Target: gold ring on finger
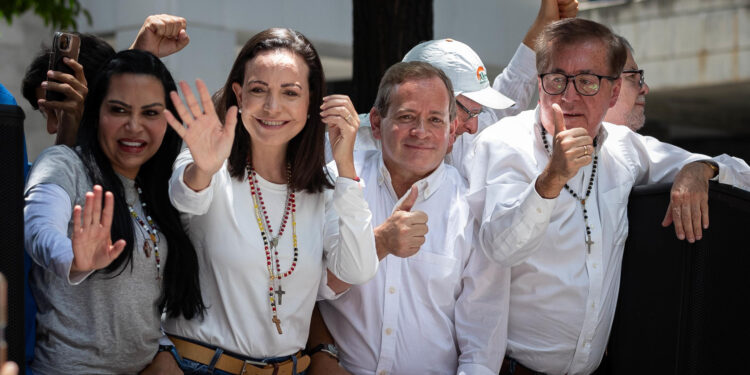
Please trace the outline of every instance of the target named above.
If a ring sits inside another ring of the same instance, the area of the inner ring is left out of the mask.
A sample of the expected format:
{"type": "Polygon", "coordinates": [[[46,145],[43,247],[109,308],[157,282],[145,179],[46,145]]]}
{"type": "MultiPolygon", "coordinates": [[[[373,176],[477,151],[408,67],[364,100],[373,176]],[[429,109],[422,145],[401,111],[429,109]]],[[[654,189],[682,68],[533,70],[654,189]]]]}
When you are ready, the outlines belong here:
{"type": "Polygon", "coordinates": [[[352,116],[351,113],[348,113],[347,117],[344,119],[349,123],[351,123],[352,116]]]}

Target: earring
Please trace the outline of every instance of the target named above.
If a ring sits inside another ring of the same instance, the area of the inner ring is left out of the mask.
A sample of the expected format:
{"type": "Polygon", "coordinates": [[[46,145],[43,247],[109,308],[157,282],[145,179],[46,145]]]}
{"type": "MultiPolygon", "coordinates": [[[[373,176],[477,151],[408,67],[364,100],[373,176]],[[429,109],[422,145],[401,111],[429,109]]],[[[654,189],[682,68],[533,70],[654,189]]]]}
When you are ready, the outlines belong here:
{"type": "Polygon", "coordinates": [[[242,114],[240,113],[242,113],[242,109],[240,108],[238,108],[238,113],[242,114]]]}
{"type": "Polygon", "coordinates": [[[308,114],[307,117],[308,120],[310,118],[310,114],[308,114]]]}

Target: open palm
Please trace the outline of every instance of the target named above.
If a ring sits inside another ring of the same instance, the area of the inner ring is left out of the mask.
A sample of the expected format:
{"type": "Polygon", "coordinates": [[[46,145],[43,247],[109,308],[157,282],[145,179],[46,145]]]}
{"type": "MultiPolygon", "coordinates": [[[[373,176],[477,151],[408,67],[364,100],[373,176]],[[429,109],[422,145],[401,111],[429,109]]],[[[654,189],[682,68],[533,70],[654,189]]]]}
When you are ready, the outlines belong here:
{"type": "Polygon", "coordinates": [[[71,271],[83,272],[101,269],[106,267],[119,256],[125,246],[125,241],[121,239],[113,244],[110,233],[114,209],[114,198],[111,192],[104,193],[104,207],[102,207],[102,198],[103,192],[101,186],[95,185],[92,192],[86,193],[84,209],[79,205],[75,205],[73,214],[74,224],[73,232],[71,237],[74,256],[71,271]],[[83,219],[81,216],[83,210],[83,219]]]}
{"type": "Polygon", "coordinates": [[[230,154],[233,141],[235,128],[237,121],[237,107],[233,106],[228,109],[225,118],[225,126],[220,122],[207,88],[202,80],[198,79],[196,84],[203,107],[202,111],[188,84],[182,80],[179,84],[185,98],[185,104],[176,92],[171,92],[170,96],[179,115],[183,121],[184,127],[169,111],[165,111],[165,115],[169,124],[185,142],[190,150],[196,167],[207,174],[212,175],[219,170],[230,154]]]}

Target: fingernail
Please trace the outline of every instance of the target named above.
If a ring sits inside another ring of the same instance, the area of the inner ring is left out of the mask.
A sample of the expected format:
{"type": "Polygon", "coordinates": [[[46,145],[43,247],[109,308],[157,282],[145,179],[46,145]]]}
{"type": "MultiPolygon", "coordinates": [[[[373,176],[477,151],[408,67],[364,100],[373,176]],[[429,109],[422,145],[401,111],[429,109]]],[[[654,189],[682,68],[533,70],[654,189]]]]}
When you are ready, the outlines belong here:
{"type": "Polygon", "coordinates": [[[678,237],[680,240],[684,240],[685,238],[685,236],[681,234],[679,235],[678,236],[678,237]]]}
{"type": "Polygon", "coordinates": [[[69,60],[69,58],[67,57],[63,57],[63,62],[68,62],[69,60]]]}
{"type": "Polygon", "coordinates": [[[46,88],[48,86],[48,82],[47,81],[43,81],[40,85],[41,87],[46,88]]]}
{"type": "Polygon", "coordinates": [[[47,72],[47,76],[51,76],[50,77],[53,75],[53,71],[52,70],[48,70],[47,72]]]}

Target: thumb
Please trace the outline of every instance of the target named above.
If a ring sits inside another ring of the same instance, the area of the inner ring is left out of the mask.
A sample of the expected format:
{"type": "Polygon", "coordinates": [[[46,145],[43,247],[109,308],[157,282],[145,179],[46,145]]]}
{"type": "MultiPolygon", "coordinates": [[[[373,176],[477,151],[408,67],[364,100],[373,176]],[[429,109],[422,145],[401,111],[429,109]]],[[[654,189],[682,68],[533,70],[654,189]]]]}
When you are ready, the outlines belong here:
{"type": "Polygon", "coordinates": [[[410,211],[414,205],[418,196],[418,189],[416,185],[413,185],[410,190],[407,196],[401,203],[397,208],[397,210],[402,211],[410,211]]]}
{"type": "Polygon", "coordinates": [[[555,135],[567,129],[566,128],[563,113],[559,105],[556,103],[552,105],[553,113],[554,111],[553,117],[555,129],[555,135]]]}

